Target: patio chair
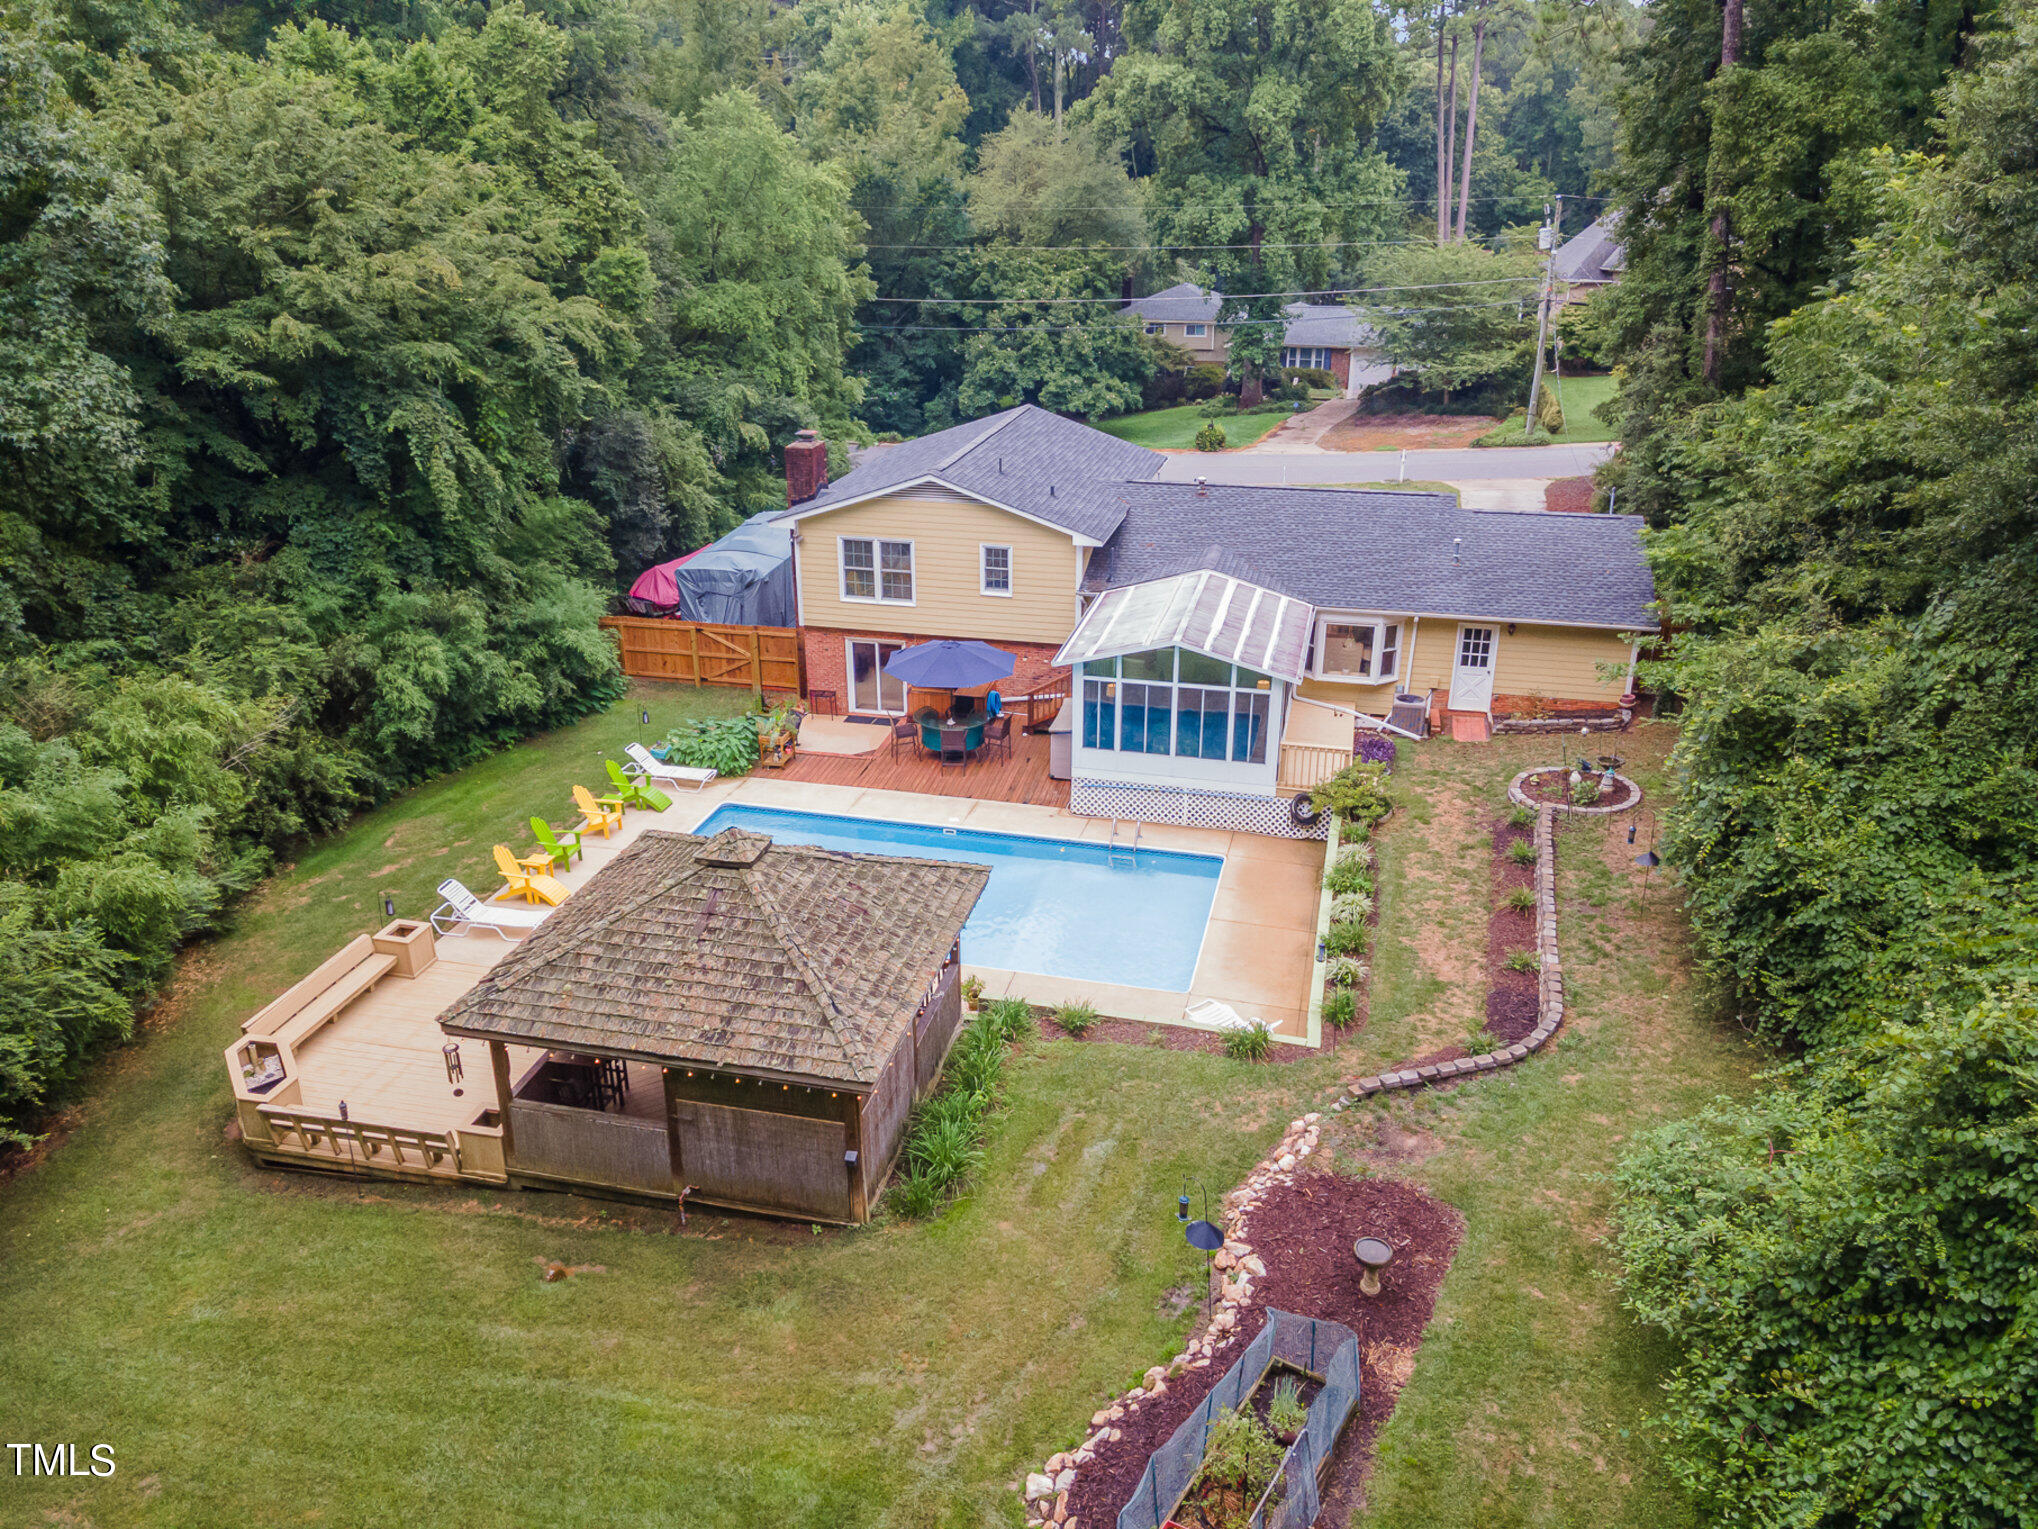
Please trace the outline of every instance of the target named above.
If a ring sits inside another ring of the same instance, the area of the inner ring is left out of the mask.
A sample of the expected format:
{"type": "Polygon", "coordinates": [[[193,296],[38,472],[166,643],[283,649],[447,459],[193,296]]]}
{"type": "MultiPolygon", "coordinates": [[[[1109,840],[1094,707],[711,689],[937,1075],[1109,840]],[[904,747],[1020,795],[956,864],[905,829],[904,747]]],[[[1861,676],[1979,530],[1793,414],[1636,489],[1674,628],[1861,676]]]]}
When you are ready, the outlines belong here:
{"type": "MultiPolygon", "coordinates": [[[[516,858],[508,846],[499,844],[494,847],[494,856],[499,872],[504,876],[506,884],[504,891],[512,895],[520,895],[528,902],[542,901],[556,906],[566,898],[569,890],[546,871],[532,871],[516,858]]],[[[550,865],[549,857],[543,857],[546,867],[550,865]]]]}
{"type": "Polygon", "coordinates": [[[1011,731],[1012,720],[1009,715],[1001,713],[992,717],[985,727],[983,738],[984,747],[988,750],[1000,751],[1009,759],[1012,755],[1011,731]]]}
{"type": "Polygon", "coordinates": [[[920,725],[910,718],[901,718],[894,721],[890,730],[890,746],[892,759],[896,761],[901,743],[906,743],[917,759],[921,751],[920,725]]]}
{"type": "Polygon", "coordinates": [[[686,784],[699,791],[718,777],[718,772],[712,768],[683,766],[665,763],[655,757],[651,750],[638,743],[626,744],[624,752],[630,762],[624,770],[645,779],[674,784],[686,784]]]}
{"type": "Polygon", "coordinates": [[[550,908],[532,908],[483,902],[457,879],[448,879],[439,884],[437,891],[444,901],[430,916],[429,921],[437,935],[455,934],[463,926],[487,929],[506,939],[513,937],[511,931],[527,933],[549,915],[550,908]]]}
{"type": "Polygon", "coordinates": [[[584,855],[581,832],[574,830],[556,832],[542,818],[532,817],[530,823],[533,833],[542,850],[548,855],[552,864],[564,869],[575,855],[584,855]]]}
{"type": "Polygon", "coordinates": [[[661,812],[672,806],[671,799],[641,777],[633,781],[614,760],[606,760],[605,767],[620,799],[626,807],[636,807],[661,812]]]}
{"type": "Polygon", "coordinates": [[[572,787],[573,799],[584,820],[578,832],[584,837],[587,832],[598,832],[605,838],[610,837],[612,830],[620,825],[623,814],[622,803],[617,798],[598,799],[584,786],[577,784],[572,787]]]}

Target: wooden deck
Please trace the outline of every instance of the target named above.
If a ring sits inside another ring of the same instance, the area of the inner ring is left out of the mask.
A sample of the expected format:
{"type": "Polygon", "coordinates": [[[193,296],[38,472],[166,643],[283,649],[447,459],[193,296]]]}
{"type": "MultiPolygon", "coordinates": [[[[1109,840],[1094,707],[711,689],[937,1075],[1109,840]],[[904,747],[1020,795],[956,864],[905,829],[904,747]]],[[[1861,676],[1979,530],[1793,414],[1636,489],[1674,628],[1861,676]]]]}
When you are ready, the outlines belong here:
{"type": "MultiPolygon", "coordinates": [[[[887,740],[872,754],[853,756],[800,753],[792,763],[777,771],[759,771],[763,778],[1008,802],[1066,809],[1070,800],[1069,783],[1048,777],[1049,739],[1046,734],[1028,735],[1014,732],[1010,757],[980,755],[964,766],[943,766],[935,759],[909,754],[903,744],[895,760],[887,740]]],[[[882,739],[884,729],[872,726],[882,739]]]]}

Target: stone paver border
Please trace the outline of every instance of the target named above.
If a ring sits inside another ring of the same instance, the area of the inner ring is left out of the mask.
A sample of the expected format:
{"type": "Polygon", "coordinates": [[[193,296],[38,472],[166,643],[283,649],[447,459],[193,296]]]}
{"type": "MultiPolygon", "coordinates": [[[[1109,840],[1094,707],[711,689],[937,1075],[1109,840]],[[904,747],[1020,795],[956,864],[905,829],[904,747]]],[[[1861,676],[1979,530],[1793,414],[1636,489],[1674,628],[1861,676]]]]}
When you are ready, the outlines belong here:
{"type": "MultiPolygon", "coordinates": [[[[1415,1088],[1513,1066],[1543,1048],[1554,1036],[1564,1017],[1564,991],[1557,937],[1555,884],[1554,823],[1557,806],[1531,803],[1517,796],[1517,800],[1537,811],[1533,838],[1535,847],[1536,940],[1539,957],[1538,1023],[1534,1031],[1523,1041],[1481,1055],[1418,1067],[1393,1070],[1360,1079],[1350,1087],[1347,1095],[1329,1106],[1335,1112],[1350,1103],[1386,1092],[1415,1088]]],[[[1561,809],[1601,813],[1614,809],[1561,809]]]]}
{"type": "Polygon", "coordinates": [[[1533,775],[1566,770],[1566,766],[1560,764],[1532,768],[1517,775],[1510,784],[1508,792],[1510,799],[1519,805],[1535,809],[1547,806],[1556,812],[1584,816],[1605,816],[1627,811],[1639,806],[1643,798],[1642,789],[1630,778],[1616,773],[1611,776],[1629,792],[1627,799],[1617,804],[1605,806],[1577,806],[1565,803],[1540,803],[1530,799],[1522,788],[1525,781],[1533,775]]]}

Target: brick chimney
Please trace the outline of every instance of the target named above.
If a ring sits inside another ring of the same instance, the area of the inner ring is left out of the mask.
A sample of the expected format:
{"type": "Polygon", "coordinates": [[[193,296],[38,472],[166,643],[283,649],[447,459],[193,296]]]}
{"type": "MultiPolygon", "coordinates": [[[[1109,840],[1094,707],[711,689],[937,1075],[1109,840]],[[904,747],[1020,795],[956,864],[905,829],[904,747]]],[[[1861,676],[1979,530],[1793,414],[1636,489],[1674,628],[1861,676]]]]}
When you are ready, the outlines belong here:
{"type": "Polygon", "coordinates": [[[813,429],[802,429],[785,449],[784,455],[789,506],[795,506],[816,496],[828,483],[826,442],[813,429]]]}

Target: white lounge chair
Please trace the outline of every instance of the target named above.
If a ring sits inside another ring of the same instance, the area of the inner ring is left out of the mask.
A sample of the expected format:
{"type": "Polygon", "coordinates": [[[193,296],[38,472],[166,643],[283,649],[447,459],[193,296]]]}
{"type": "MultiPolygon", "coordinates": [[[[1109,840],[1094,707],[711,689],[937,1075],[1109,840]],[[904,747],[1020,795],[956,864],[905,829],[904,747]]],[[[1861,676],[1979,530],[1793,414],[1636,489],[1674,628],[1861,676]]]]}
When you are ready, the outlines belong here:
{"type": "Polygon", "coordinates": [[[506,940],[513,932],[527,932],[537,926],[552,910],[548,907],[524,907],[484,902],[457,880],[448,878],[436,888],[445,902],[429,917],[436,934],[449,934],[462,925],[490,929],[506,940]]]}
{"type": "Polygon", "coordinates": [[[1228,1005],[1213,999],[1202,999],[1188,1005],[1183,1018],[1194,1025],[1226,1031],[1243,1031],[1262,1021],[1247,1018],[1228,1005]]]}
{"type": "Polygon", "coordinates": [[[659,762],[644,745],[633,742],[625,746],[625,753],[631,764],[625,772],[656,781],[690,785],[697,791],[718,778],[718,772],[712,768],[679,766],[659,762]]]}

